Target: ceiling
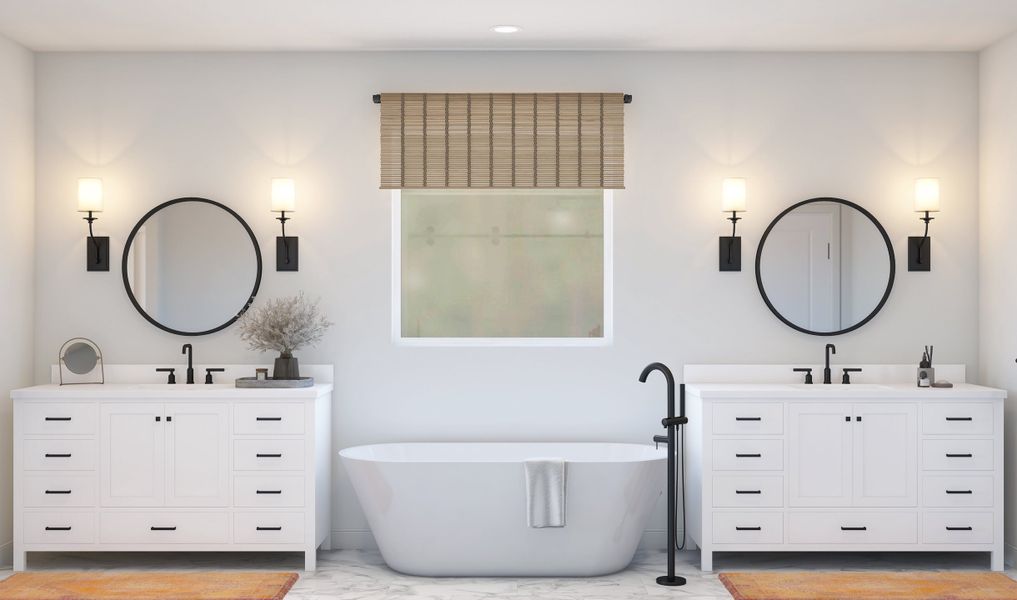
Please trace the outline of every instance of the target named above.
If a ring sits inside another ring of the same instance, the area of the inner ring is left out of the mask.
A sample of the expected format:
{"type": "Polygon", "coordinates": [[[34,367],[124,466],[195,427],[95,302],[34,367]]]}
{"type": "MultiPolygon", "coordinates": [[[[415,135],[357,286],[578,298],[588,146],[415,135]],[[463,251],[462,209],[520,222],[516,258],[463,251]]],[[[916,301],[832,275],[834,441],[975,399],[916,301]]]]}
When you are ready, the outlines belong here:
{"type": "Polygon", "coordinates": [[[580,50],[806,50],[889,51],[979,50],[1017,29],[1017,0],[356,0],[0,0],[0,33],[37,51],[328,50],[477,49],[580,50]],[[496,34],[489,29],[500,24],[519,25],[523,31],[513,34],[496,34]]]}

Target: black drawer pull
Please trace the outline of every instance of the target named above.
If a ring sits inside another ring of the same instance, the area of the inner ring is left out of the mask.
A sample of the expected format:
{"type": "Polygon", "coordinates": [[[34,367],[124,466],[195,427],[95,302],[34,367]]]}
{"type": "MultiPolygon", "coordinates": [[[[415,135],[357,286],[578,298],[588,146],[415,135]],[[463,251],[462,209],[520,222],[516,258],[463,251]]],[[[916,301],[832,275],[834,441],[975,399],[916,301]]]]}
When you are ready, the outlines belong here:
{"type": "Polygon", "coordinates": [[[44,494],[50,494],[67,495],[72,493],[72,491],[70,490],[45,490],[44,494]]]}
{"type": "Polygon", "coordinates": [[[65,453],[46,453],[45,456],[47,458],[69,458],[73,455],[69,453],[63,454],[65,453]]]}
{"type": "Polygon", "coordinates": [[[949,531],[971,531],[974,529],[970,526],[962,527],[956,527],[946,526],[946,530],[949,531]]]}
{"type": "Polygon", "coordinates": [[[974,492],[971,490],[946,490],[946,494],[971,494],[974,492]]]}
{"type": "Polygon", "coordinates": [[[736,494],[749,494],[756,495],[761,494],[761,490],[736,490],[736,494]]]}
{"type": "Polygon", "coordinates": [[[866,531],[867,527],[863,526],[859,527],[850,527],[842,526],[839,528],[843,531],[866,531]]]}
{"type": "Polygon", "coordinates": [[[256,417],[256,421],[281,421],[283,417],[256,417]]]}
{"type": "Polygon", "coordinates": [[[970,453],[946,453],[946,458],[971,458],[974,456],[970,453]]]}
{"type": "Polygon", "coordinates": [[[735,420],[738,421],[760,421],[763,419],[760,417],[736,417],[735,420]]]}
{"type": "Polygon", "coordinates": [[[761,531],[761,527],[760,526],[750,527],[742,527],[736,526],[735,529],[737,531],[761,531]]]}
{"type": "Polygon", "coordinates": [[[282,527],[281,526],[271,527],[266,527],[258,526],[257,528],[256,526],[256,531],[281,531],[282,527]]]}
{"type": "Polygon", "coordinates": [[[70,417],[45,417],[44,420],[47,421],[70,421],[73,419],[70,417]]]}
{"type": "Polygon", "coordinates": [[[973,421],[973,417],[945,417],[946,421],[973,421]]]}
{"type": "Polygon", "coordinates": [[[757,453],[737,453],[735,454],[736,458],[761,458],[761,454],[757,453]]]}
{"type": "Polygon", "coordinates": [[[281,453],[257,453],[256,456],[258,458],[279,458],[283,457],[281,453]]]}
{"type": "Polygon", "coordinates": [[[150,531],[176,531],[177,527],[176,526],[170,527],[164,527],[152,526],[150,531]]]}
{"type": "Polygon", "coordinates": [[[46,526],[44,531],[71,531],[72,527],[70,526],[62,526],[56,527],[46,526]]]}
{"type": "Polygon", "coordinates": [[[278,495],[282,493],[282,490],[256,490],[256,494],[263,494],[278,495]]]}

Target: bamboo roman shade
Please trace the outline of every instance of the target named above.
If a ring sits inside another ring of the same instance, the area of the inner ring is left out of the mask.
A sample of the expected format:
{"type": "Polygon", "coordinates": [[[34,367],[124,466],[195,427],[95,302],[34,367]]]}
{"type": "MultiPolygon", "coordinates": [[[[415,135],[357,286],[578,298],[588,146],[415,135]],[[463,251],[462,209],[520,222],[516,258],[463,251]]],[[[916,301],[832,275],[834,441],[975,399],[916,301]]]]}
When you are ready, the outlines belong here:
{"type": "Polygon", "coordinates": [[[453,188],[598,188],[619,189],[624,187],[624,156],[623,93],[444,94],[440,93],[381,93],[381,189],[453,188]]]}

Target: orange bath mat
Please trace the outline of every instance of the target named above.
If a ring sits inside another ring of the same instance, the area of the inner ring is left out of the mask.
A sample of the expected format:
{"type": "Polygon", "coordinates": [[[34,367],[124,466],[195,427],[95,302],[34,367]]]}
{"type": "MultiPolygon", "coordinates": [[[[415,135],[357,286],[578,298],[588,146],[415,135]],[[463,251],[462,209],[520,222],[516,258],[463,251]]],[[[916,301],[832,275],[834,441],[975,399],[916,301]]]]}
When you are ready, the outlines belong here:
{"type": "Polygon", "coordinates": [[[735,600],[1017,600],[1017,582],[1001,573],[934,572],[742,572],[738,573],[722,573],[719,577],[735,600]]]}
{"type": "Polygon", "coordinates": [[[33,572],[15,574],[0,583],[0,597],[4,600],[282,600],[297,580],[296,573],[247,572],[192,572],[186,573],[154,572],[103,573],[97,572],[33,572]]]}

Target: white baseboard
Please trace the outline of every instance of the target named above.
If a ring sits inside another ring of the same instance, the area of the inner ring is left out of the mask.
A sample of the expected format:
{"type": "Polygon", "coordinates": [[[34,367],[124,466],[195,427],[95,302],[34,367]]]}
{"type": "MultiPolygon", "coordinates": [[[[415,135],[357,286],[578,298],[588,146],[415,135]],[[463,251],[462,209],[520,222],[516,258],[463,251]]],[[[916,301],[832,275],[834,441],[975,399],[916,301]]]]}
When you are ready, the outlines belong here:
{"type": "Polygon", "coordinates": [[[331,533],[331,542],[333,550],[377,550],[378,546],[370,530],[333,530],[331,533]]]}
{"type": "Polygon", "coordinates": [[[1007,567],[1014,567],[1017,563],[1017,547],[1009,544],[1004,544],[1004,562],[1007,567]]]}
{"type": "MultiPolygon", "coordinates": [[[[378,546],[370,530],[332,530],[331,535],[332,549],[337,550],[377,550],[378,546]]],[[[667,548],[667,537],[666,530],[658,529],[644,531],[639,546],[639,550],[663,550],[667,548]]]]}
{"type": "Polygon", "coordinates": [[[13,540],[0,544],[0,567],[8,567],[13,565],[13,540]]]}

